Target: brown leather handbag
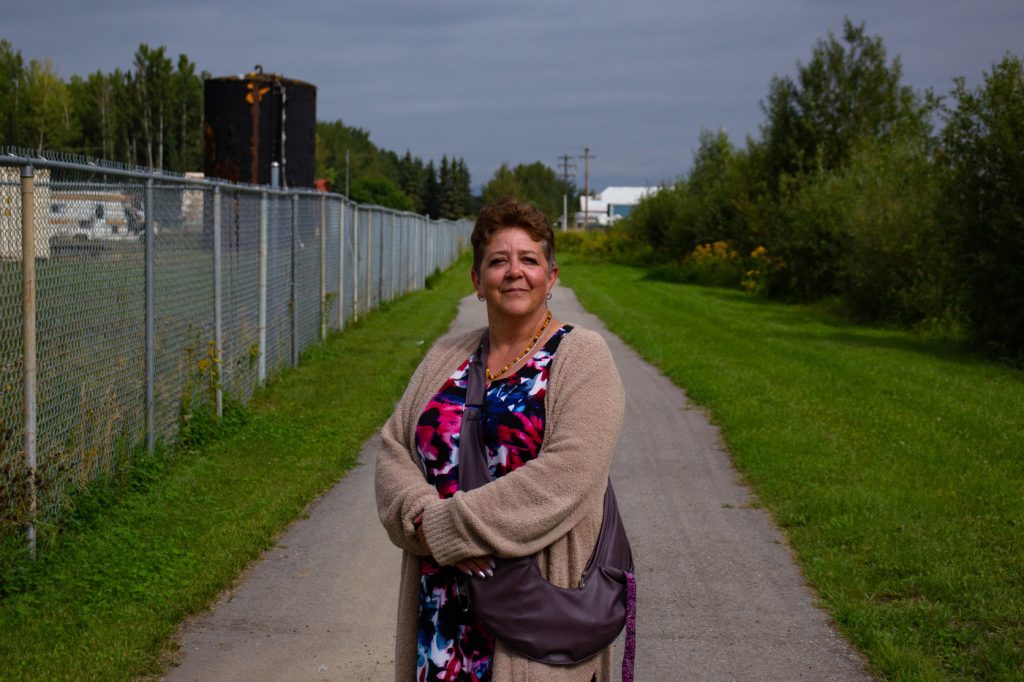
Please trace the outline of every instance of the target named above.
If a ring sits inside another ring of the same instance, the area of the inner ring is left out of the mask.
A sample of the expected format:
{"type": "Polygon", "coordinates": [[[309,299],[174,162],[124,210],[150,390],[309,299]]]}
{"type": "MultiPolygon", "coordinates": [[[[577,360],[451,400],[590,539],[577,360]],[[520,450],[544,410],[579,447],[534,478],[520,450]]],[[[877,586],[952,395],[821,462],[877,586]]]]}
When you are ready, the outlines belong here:
{"type": "MultiPolygon", "coordinates": [[[[585,568],[578,588],[561,588],[547,581],[540,572],[535,556],[508,559],[496,558],[493,578],[467,578],[471,609],[496,637],[521,654],[531,659],[554,665],[572,665],[594,656],[612,643],[625,626],[627,633],[623,663],[623,681],[632,681],[635,650],[635,589],[634,566],[630,546],[619,514],[613,489],[609,480],[605,493],[602,526],[593,552],[585,568]]],[[[468,491],[490,482],[492,478],[486,462],[481,415],[485,392],[485,372],[489,334],[485,330],[480,346],[468,368],[467,398],[460,431],[459,479],[461,490],[468,491]]]]}

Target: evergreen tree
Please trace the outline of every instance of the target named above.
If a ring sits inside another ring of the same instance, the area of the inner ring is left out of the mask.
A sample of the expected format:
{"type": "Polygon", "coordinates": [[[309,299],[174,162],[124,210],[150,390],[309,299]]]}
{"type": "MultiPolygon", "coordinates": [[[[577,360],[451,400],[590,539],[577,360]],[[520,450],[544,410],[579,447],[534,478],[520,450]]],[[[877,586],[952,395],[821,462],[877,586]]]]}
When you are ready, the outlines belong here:
{"type": "Polygon", "coordinates": [[[418,158],[414,158],[408,149],[399,164],[399,189],[412,200],[415,212],[423,212],[424,187],[423,182],[423,162],[418,158]]]}
{"type": "Polygon", "coordinates": [[[424,170],[424,211],[432,218],[436,218],[440,217],[440,187],[433,161],[431,159],[424,170]]]}
{"type": "Polygon", "coordinates": [[[440,215],[445,218],[456,219],[462,215],[459,197],[459,182],[457,166],[454,160],[450,162],[445,154],[442,159],[440,175],[440,215]]]}
{"type": "Polygon", "coordinates": [[[459,157],[456,166],[454,183],[456,190],[456,196],[457,216],[466,216],[473,214],[473,199],[471,189],[471,179],[469,171],[463,158],[459,157]]]}

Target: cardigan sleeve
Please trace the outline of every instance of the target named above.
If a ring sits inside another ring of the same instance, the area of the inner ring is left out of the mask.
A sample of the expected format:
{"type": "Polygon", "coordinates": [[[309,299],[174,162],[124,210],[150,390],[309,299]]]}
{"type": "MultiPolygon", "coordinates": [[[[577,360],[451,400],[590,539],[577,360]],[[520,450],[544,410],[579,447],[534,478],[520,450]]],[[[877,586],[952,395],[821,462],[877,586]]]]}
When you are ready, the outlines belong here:
{"type": "Polygon", "coordinates": [[[583,502],[593,495],[603,495],[624,413],[624,393],[620,377],[606,343],[598,334],[578,328],[564,338],[552,363],[544,441],[539,455],[530,462],[484,486],[468,492],[458,492],[449,499],[434,499],[425,503],[423,529],[431,552],[440,565],[450,565],[468,557],[493,553],[501,557],[529,556],[543,549],[575,527],[587,510],[583,502]]]}
{"type": "Polygon", "coordinates": [[[375,471],[375,493],[379,517],[393,543],[400,548],[417,555],[428,555],[429,551],[418,538],[413,521],[423,511],[429,502],[438,499],[437,489],[428,483],[410,451],[408,443],[416,408],[417,398],[431,373],[428,369],[435,365],[440,351],[432,349],[418,367],[395,411],[385,424],[381,432],[382,443],[378,453],[375,471]]]}

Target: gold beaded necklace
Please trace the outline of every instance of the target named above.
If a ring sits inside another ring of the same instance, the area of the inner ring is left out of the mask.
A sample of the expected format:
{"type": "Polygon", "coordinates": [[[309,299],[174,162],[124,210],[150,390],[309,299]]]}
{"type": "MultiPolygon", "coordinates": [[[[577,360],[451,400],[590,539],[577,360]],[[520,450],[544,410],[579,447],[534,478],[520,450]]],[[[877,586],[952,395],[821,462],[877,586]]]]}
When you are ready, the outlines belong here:
{"type": "Polygon", "coordinates": [[[485,368],[485,374],[488,381],[494,380],[502,375],[521,360],[534,346],[547,328],[552,318],[552,312],[549,310],[543,324],[520,354],[498,371],[496,373],[492,373],[489,368],[485,368]]]}

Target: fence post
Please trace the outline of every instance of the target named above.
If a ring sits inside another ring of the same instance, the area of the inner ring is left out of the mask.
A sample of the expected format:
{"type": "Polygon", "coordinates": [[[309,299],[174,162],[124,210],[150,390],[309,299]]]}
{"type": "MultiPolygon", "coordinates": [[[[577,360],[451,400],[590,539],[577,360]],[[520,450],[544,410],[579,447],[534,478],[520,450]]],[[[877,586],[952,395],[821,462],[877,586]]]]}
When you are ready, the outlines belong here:
{"type": "Polygon", "coordinates": [[[370,310],[373,304],[372,295],[372,248],[373,242],[372,238],[373,218],[373,212],[369,209],[366,214],[367,220],[367,229],[366,270],[366,280],[365,284],[367,304],[365,310],[370,310]]]}
{"type": "Polygon", "coordinates": [[[259,223],[258,283],[258,382],[262,385],[266,378],[266,361],[267,301],[267,263],[268,199],[267,191],[261,192],[259,223]]]}
{"type": "Polygon", "coordinates": [[[421,218],[417,217],[414,221],[417,243],[417,267],[416,276],[417,286],[425,288],[426,284],[426,278],[425,274],[426,266],[425,260],[426,254],[425,241],[425,232],[421,218]]]}
{"type": "Polygon", "coordinates": [[[145,380],[146,406],[146,445],[148,454],[152,455],[155,450],[156,431],[155,416],[155,242],[153,210],[154,181],[152,177],[146,179],[145,190],[145,208],[144,223],[145,245],[145,380]]]}
{"type": "Polygon", "coordinates": [[[326,196],[321,195],[320,200],[320,219],[319,224],[320,246],[319,278],[320,282],[320,302],[319,306],[320,338],[322,340],[326,339],[327,326],[326,303],[326,223],[326,196]]]}
{"type": "Polygon", "coordinates": [[[399,256],[401,249],[401,238],[399,215],[396,213],[391,213],[391,236],[390,240],[392,253],[391,257],[390,280],[390,300],[394,301],[397,297],[398,292],[399,280],[398,274],[400,261],[399,256]]]}
{"type": "Polygon", "coordinates": [[[344,255],[345,251],[344,247],[345,241],[345,201],[339,198],[339,266],[338,289],[338,300],[337,304],[338,314],[338,326],[339,330],[343,329],[345,325],[343,301],[344,299],[344,255]]]}
{"type": "Polygon", "coordinates": [[[384,273],[385,231],[385,214],[381,214],[381,226],[379,230],[379,252],[378,254],[379,264],[377,275],[377,297],[378,307],[385,301],[384,290],[384,273]]]}
{"type": "Polygon", "coordinates": [[[215,404],[216,414],[219,419],[223,416],[223,399],[221,381],[221,361],[223,341],[223,329],[222,272],[221,217],[222,195],[220,186],[215,186],[214,191],[213,253],[214,283],[214,354],[212,360],[211,371],[215,380],[215,404]]]}
{"type": "Polygon", "coordinates": [[[358,226],[359,210],[358,205],[354,204],[352,209],[353,215],[352,228],[353,244],[352,255],[353,265],[352,312],[353,322],[358,321],[359,317],[358,295],[359,283],[359,275],[358,226]]]}
{"type": "Polygon", "coordinates": [[[299,198],[298,194],[292,194],[292,219],[291,223],[292,233],[291,264],[291,299],[292,327],[291,331],[292,343],[292,366],[297,368],[299,355],[299,319],[298,290],[298,246],[299,240],[298,217],[299,198]]]}
{"type": "Polygon", "coordinates": [[[30,164],[21,169],[21,203],[23,278],[23,414],[24,421],[23,441],[29,502],[28,517],[26,525],[26,543],[31,560],[36,558],[36,523],[38,512],[36,437],[37,435],[37,377],[36,318],[35,223],[34,167],[30,164]]]}

